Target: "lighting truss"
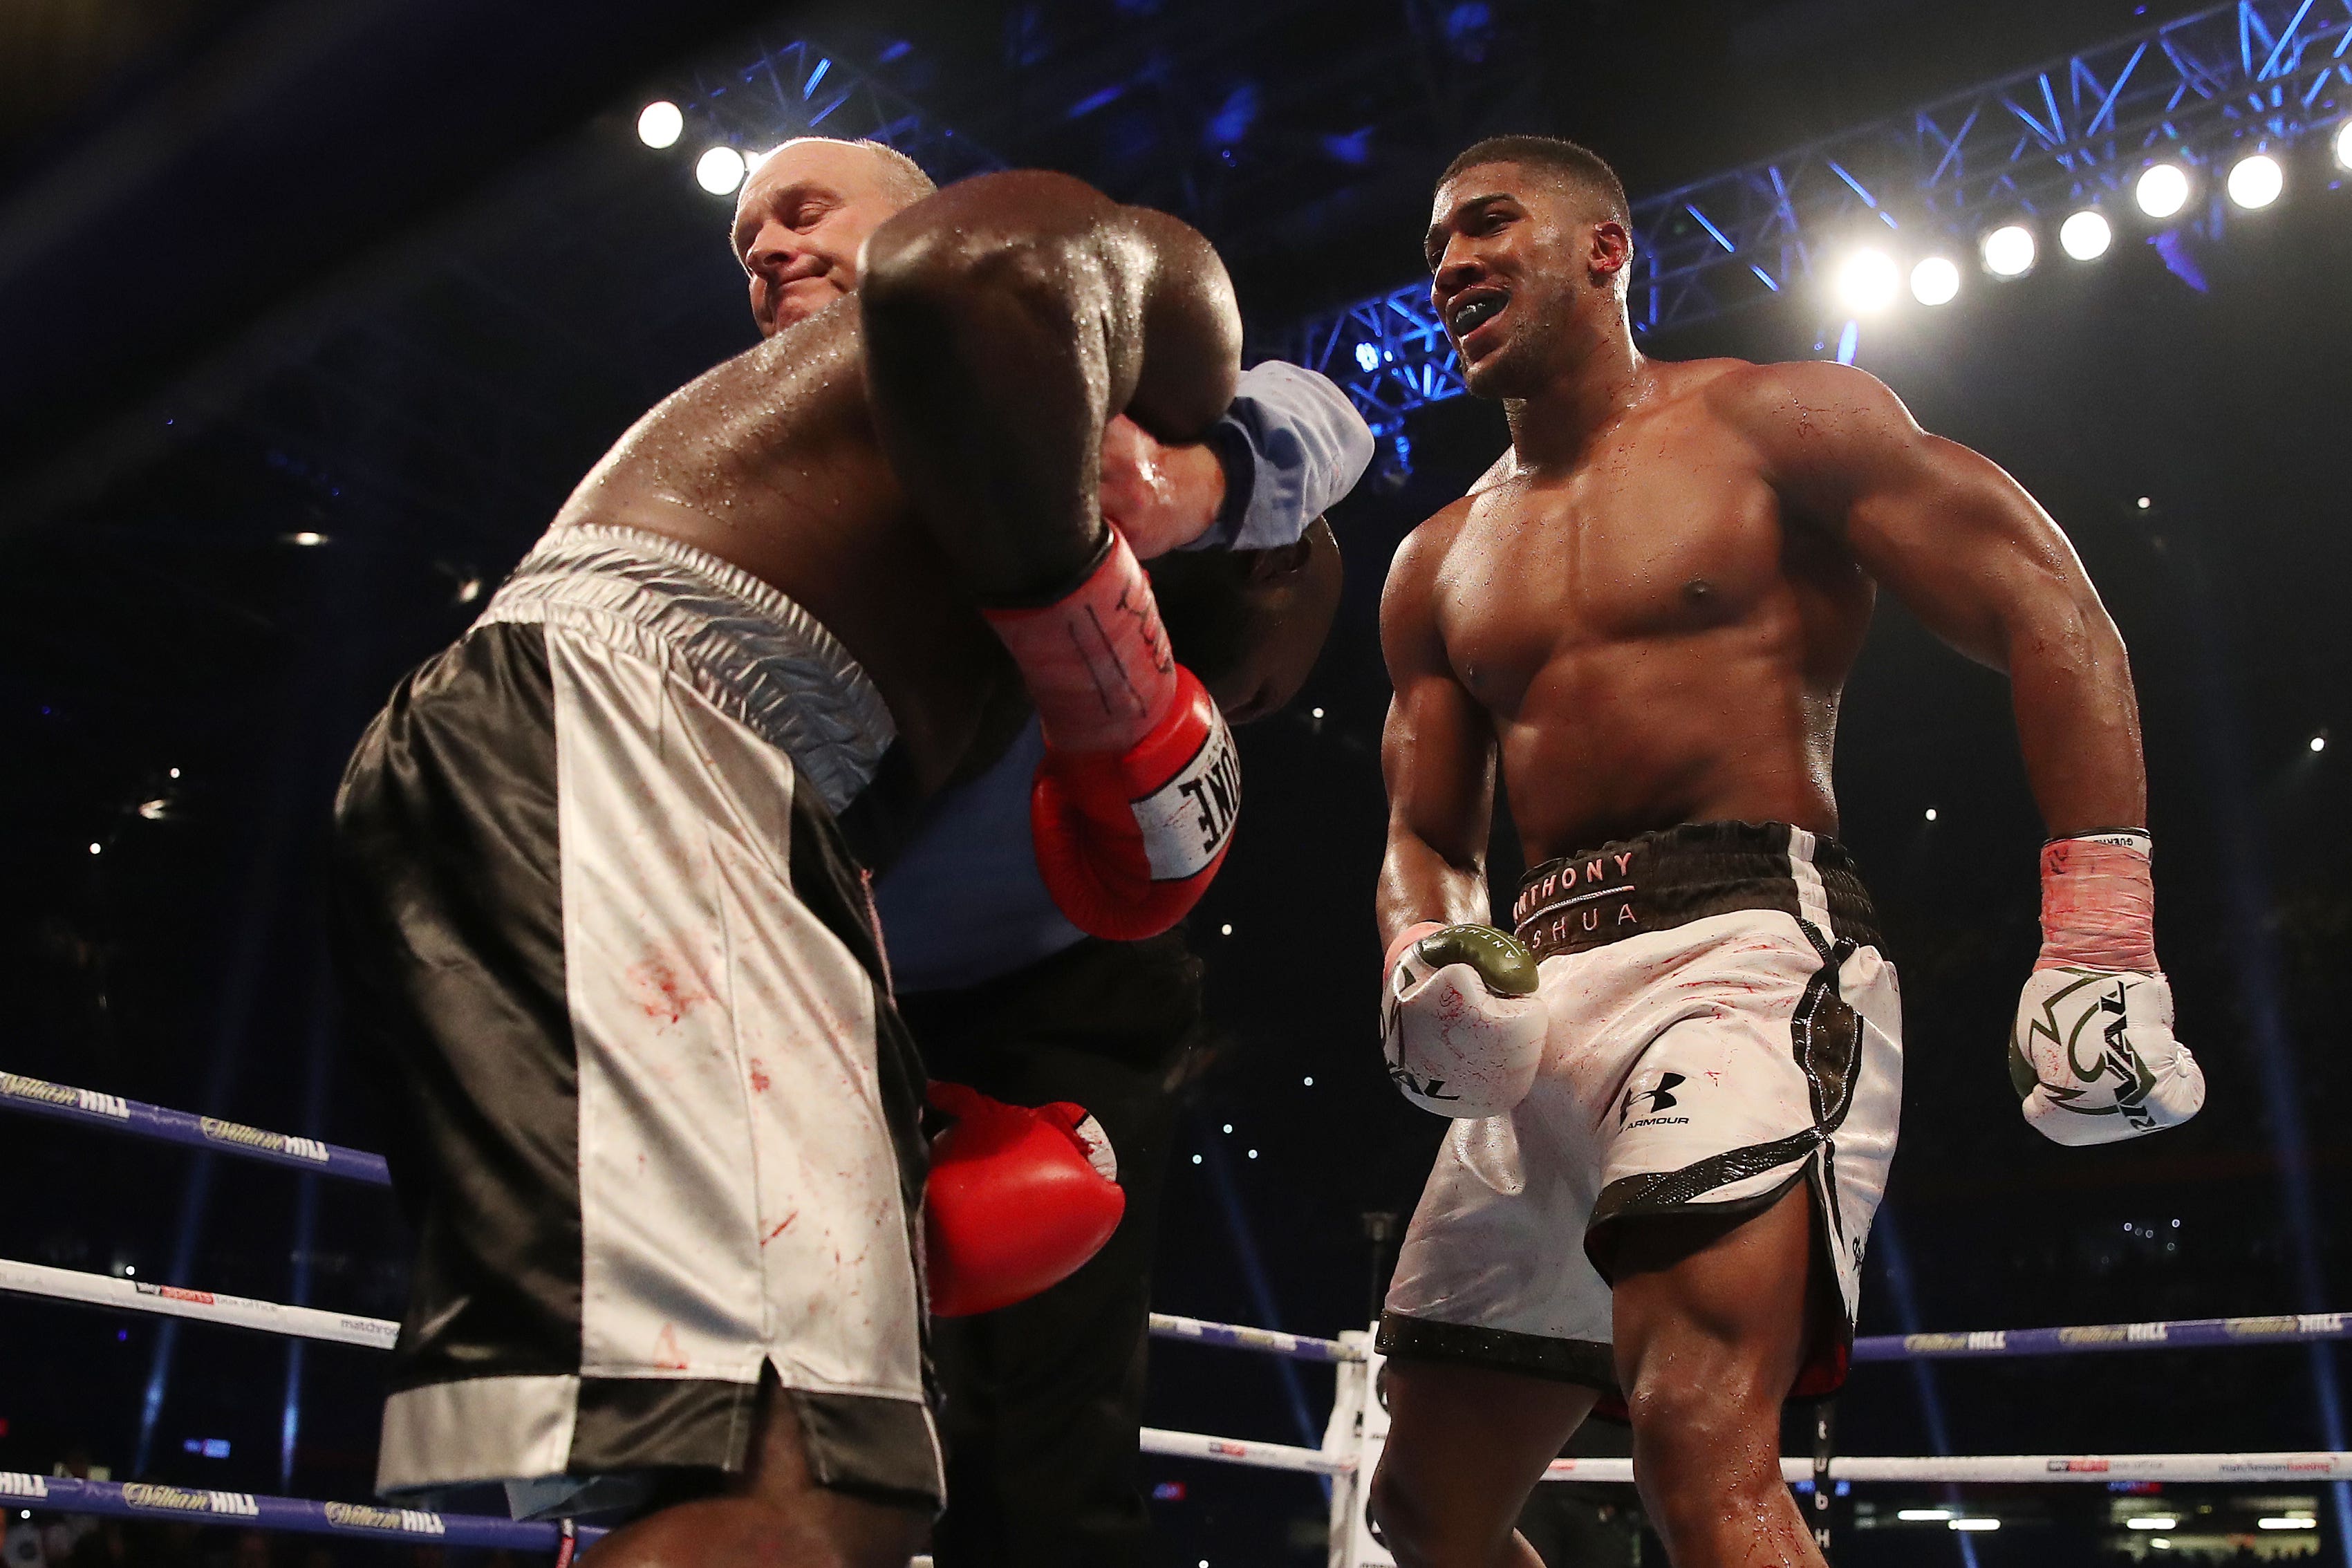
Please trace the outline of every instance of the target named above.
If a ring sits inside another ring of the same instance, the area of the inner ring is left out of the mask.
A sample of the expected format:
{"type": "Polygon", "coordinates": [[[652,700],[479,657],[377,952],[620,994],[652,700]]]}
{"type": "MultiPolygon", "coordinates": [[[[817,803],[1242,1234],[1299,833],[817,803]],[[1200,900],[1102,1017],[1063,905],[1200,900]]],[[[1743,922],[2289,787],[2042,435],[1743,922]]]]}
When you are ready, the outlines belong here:
{"type": "MultiPolygon", "coordinates": [[[[2123,195],[2143,167],[2162,157],[2201,167],[2258,144],[2276,153],[2343,121],[2352,97],[2352,0],[2237,0],[2126,36],[2097,47],[1634,203],[1636,271],[1630,301],[1635,330],[1643,334],[1696,324],[1805,285],[1829,252],[1884,228],[1924,246],[1956,241],[1968,256],[1981,226],[2123,195]]],[[[1263,347],[1332,375],[1382,435],[1399,434],[1405,412],[1465,391],[1451,344],[1431,309],[1427,282],[1420,281],[1307,320],[1263,347]]]]}
{"type": "Polygon", "coordinates": [[[695,97],[682,104],[691,127],[698,117],[729,143],[748,153],[760,152],[788,137],[813,133],[880,141],[908,154],[942,184],[977,172],[1005,168],[1004,162],[985,148],[929,119],[912,101],[809,40],[793,40],[773,47],[763,46],[750,64],[720,75],[697,77],[695,97]]]}

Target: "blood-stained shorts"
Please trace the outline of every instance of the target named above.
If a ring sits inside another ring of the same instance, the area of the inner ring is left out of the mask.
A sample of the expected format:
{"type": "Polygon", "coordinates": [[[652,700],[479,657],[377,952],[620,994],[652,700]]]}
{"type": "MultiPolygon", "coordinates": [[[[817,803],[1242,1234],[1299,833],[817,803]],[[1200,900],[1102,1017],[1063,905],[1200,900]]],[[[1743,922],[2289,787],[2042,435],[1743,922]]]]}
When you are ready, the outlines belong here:
{"type": "Polygon", "coordinates": [[[860,667],[799,606],[722,562],[636,531],[589,527],[550,533],[463,639],[406,679],[359,744],[337,802],[338,947],[356,1026],[386,1082],[394,1175],[419,1239],[383,1422],[378,1486],[387,1497],[429,1500],[458,1484],[504,1481],[517,1515],[634,1507],[665,1486],[743,1468],[763,1377],[792,1391],[819,1481],[918,1509],[941,1501],[941,1468],[926,1380],[919,1261],[921,1071],[890,999],[863,873],[844,836],[897,763],[890,717],[860,667]]]}
{"type": "Polygon", "coordinates": [[[1673,1212],[1758,1213],[1799,1181],[1811,1192],[1820,1262],[1833,1270],[1843,1310],[1841,1332],[1811,1349],[1791,1396],[1818,1396],[1842,1384],[1850,1352],[1865,1235],[1882,1195],[1898,1125],[1901,1065],[1899,992],[1861,880],[1840,846],[1784,824],[1699,823],[1652,834],[1540,866],[1525,879],[1514,914],[1518,934],[1537,953],[1549,1026],[1545,1061],[1530,1095],[1507,1116],[1454,1122],[1407,1233],[1382,1321],[1381,1347],[1392,1356],[1450,1360],[1573,1382],[1602,1391],[1604,1411],[1622,1409],[1612,1348],[1611,1263],[1628,1226],[1673,1212]]]}

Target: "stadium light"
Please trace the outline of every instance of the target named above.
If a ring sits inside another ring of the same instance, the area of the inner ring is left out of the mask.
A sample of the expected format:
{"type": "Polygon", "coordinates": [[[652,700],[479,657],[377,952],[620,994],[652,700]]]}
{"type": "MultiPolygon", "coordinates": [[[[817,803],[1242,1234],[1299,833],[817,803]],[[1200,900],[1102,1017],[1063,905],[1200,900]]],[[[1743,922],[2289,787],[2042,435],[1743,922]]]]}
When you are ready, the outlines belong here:
{"type": "Polygon", "coordinates": [[[2231,169],[2227,180],[2227,190],[2232,201],[2242,207],[2252,210],[2268,206],[2283,193],[2284,171],[2277,160],[2266,153],[2256,153],[2238,162],[2231,169]]]}
{"type": "Polygon", "coordinates": [[[2352,121],[2347,121],[2336,137],[2336,154],[2338,163],[2347,168],[2352,168],[2352,121]]]}
{"type": "Polygon", "coordinates": [[[669,148],[679,140],[684,127],[683,115],[677,105],[667,100],[656,100],[645,106],[638,118],[636,127],[641,142],[647,147],[658,150],[669,148]]]}
{"type": "Polygon", "coordinates": [[[2001,1526],[2001,1521],[1992,1517],[1978,1516],[1949,1519],[1947,1523],[1948,1529],[1958,1531],[1998,1531],[2001,1526]]]}
{"type": "Polygon", "coordinates": [[[2032,231],[2021,225],[2009,224],[1994,230],[1985,237],[1982,246],[1983,259],[1988,269],[1997,276],[2004,278],[2021,277],[2032,269],[2036,258],[2037,247],[2032,231]]]}
{"type": "Polygon", "coordinates": [[[1856,316],[1879,313],[1893,304],[1900,289],[1900,274],[1895,260],[1882,250],[1865,247],[1853,252],[1842,262],[1836,274],[1835,291],[1842,305],[1856,316]]]}
{"type": "Polygon", "coordinates": [[[2273,1516],[2259,1518],[2257,1521],[2258,1528],[2264,1531],[2299,1531],[2315,1530],[2318,1527],[2316,1518],[2310,1516],[2273,1516]]]}
{"type": "Polygon", "coordinates": [[[702,154],[696,166],[696,178],[702,188],[715,195],[731,195],[741,184],[748,170],[741,153],[731,146],[711,147],[702,154]]]}
{"type": "Polygon", "coordinates": [[[2150,1514],[2131,1517],[2124,1521],[2127,1529],[2137,1531],[2170,1531],[2178,1525],[2178,1520],[2176,1516],[2150,1514]]]}
{"type": "Polygon", "coordinates": [[[2142,211],[2149,216],[2160,219],[2176,216],[2187,204],[2190,189],[2188,175],[2179,166],[2166,162],[2152,166],[2140,176],[2136,187],[2136,199],[2142,211]]]}
{"type": "Polygon", "coordinates": [[[1896,1518],[1906,1522],[1942,1522],[1950,1521],[1954,1516],[1953,1510],[1946,1508],[1899,1509],[1896,1518]]]}
{"type": "Polygon", "coordinates": [[[1911,273],[1911,287],[1915,298],[1924,304],[1934,306],[1948,303],[1958,296],[1962,278],[1958,268],[1949,258],[1940,256],[1931,256],[1918,262],[1911,273]]]}
{"type": "Polygon", "coordinates": [[[2066,255],[2078,261],[2091,261],[2102,256],[2110,248],[2113,237],[2111,226],[2102,214],[2086,208],[2069,216],[2060,229],[2060,243],[2066,255]]]}

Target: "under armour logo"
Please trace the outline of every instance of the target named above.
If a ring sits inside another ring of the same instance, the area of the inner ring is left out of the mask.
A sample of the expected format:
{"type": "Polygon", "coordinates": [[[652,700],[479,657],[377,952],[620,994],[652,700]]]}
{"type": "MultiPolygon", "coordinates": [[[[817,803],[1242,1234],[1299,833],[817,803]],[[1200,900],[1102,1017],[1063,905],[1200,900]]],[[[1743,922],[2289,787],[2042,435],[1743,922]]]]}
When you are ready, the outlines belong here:
{"type": "Polygon", "coordinates": [[[1676,1106],[1677,1100],[1672,1091],[1686,1081],[1685,1075],[1669,1071],[1662,1074],[1655,1087],[1648,1090],[1635,1091],[1629,1088],[1621,1109],[1621,1128],[1633,1117],[1635,1105],[1647,1100],[1645,1113],[1660,1112],[1676,1106]]]}

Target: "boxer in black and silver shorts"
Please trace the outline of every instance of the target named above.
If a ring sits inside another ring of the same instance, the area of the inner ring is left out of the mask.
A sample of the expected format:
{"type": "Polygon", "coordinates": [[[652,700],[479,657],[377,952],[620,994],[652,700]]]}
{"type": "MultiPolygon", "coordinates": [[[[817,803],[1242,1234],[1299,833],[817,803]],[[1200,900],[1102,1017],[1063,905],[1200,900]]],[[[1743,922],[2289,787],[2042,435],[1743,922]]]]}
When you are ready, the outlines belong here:
{"type": "Polygon", "coordinates": [[[404,682],[353,757],[338,805],[339,943],[361,1035],[390,1070],[394,1173],[419,1237],[415,1289],[394,1359],[379,1484],[398,1497],[502,1480],[519,1513],[633,1507],[640,1516],[595,1548],[595,1563],[904,1562],[941,1502],[940,1464],[924,1366],[925,1289],[948,1278],[921,1239],[920,1079],[891,1004],[865,879],[917,800],[994,754],[1034,693],[1089,690],[1110,677],[1137,700],[1088,728],[1047,721],[1072,811],[1056,865],[1099,881],[1091,913],[1181,910],[1222,858],[1223,840],[1194,846],[1186,880],[1121,879],[1136,823],[1098,834],[1087,791],[1126,785],[1141,754],[1194,773],[1224,765],[1223,721],[1167,654],[1150,590],[1098,503],[1105,426],[1124,414],[1141,437],[1193,441],[1226,410],[1238,372],[1239,322],[1221,265],[1193,231],[1053,174],[988,175],[926,198],[903,158],[839,143],[794,214],[825,246],[776,291],[793,323],[658,404],[591,473],[473,630],[404,682]],[[1112,642],[1067,654],[1036,628],[1114,596],[1127,616],[1112,642]]]}

